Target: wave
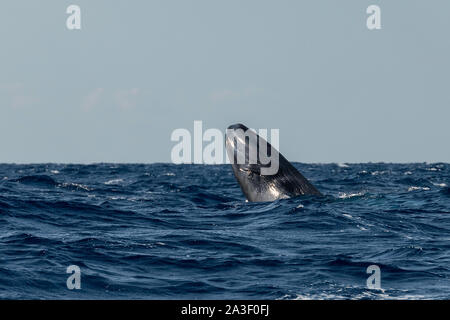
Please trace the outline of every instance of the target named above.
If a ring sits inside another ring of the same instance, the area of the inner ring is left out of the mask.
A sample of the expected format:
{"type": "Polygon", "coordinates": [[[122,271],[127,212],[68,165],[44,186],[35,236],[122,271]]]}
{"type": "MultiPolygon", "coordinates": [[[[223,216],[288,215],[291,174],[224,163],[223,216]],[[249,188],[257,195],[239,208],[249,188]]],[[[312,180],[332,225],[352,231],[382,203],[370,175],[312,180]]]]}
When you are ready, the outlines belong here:
{"type": "Polygon", "coordinates": [[[145,299],[189,299],[193,298],[264,299],[438,299],[450,297],[450,255],[449,236],[450,190],[447,181],[450,176],[450,164],[385,164],[381,163],[353,164],[294,164],[325,195],[321,197],[305,196],[264,203],[246,202],[229,166],[173,165],[168,164],[20,165],[0,165],[0,253],[2,260],[0,267],[0,298],[45,299],[71,298],[90,299],[130,298],[145,299]],[[82,290],[74,294],[65,288],[65,269],[74,263],[82,269],[82,290]],[[368,266],[373,264],[380,266],[382,291],[370,291],[366,285],[368,266]]]}
{"type": "Polygon", "coordinates": [[[24,176],[17,179],[12,180],[13,182],[17,182],[22,184],[36,186],[50,187],[54,187],[58,185],[58,183],[51,177],[47,175],[27,175],[29,176],[24,176]]]}

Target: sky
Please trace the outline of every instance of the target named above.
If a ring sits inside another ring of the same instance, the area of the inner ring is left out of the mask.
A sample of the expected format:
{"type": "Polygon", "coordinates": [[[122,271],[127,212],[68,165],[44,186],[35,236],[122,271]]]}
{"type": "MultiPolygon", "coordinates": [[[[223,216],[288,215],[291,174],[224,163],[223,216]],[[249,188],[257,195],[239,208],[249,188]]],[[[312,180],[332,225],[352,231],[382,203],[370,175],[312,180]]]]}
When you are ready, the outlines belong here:
{"type": "Polygon", "coordinates": [[[253,128],[279,129],[280,150],[288,160],[302,162],[450,162],[450,36],[450,2],[445,0],[426,1],[306,0],[191,0],[133,0],[129,1],[85,0],[4,0],[0,10],[0,163],[92,163],[96,162],[135,163],[171,162],[171,150],[177,144],[170,139],[174,129],[185,128],[193,132],[194,120],[202,120],[204,129],[217,128],[224,131],[228,125],[239,122],[253,128]],[[81,30],[68,30],[66,8],[72,3],[81,7],[81,30]],[[366,25],[368,5],[377,4],[381,10],[381,30],[369,30],[366,25]]]}

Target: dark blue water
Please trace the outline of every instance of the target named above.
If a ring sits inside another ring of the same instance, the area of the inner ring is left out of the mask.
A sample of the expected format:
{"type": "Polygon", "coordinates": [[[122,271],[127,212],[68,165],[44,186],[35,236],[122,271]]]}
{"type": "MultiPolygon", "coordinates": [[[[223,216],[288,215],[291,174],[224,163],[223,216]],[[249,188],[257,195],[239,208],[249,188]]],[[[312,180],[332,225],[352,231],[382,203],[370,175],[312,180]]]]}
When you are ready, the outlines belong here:
{"type": "Polygon", "coordinates": [[[315,165],[295,164],[326,196],[322,197],[302,197],[268,203],[246,203],[229,166],[173,165],[168,164],[134,165],[99,164],[95,165],[0,165],[0,298],[13,299],[110,299],[114,298],[153,299],[348,299],[420,298],[431,299],[450,299],[450,164],[319,164],[315,165]],[[81,290],[69,290],[66,286],[68,265],[78,265],[81,269],[81,290]],[[381,272],[381,290],[366,288],[367,267],[371,265],[378,265],[381,272]]]}

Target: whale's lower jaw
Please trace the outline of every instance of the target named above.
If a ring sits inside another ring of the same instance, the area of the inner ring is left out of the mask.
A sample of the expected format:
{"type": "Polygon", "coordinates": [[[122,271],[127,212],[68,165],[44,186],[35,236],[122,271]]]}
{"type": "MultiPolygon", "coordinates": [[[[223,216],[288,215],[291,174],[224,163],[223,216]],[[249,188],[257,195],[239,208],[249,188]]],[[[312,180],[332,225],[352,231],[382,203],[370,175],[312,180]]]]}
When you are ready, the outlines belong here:
{"type": "Polygon", "coordinates": [[[248,201],[255,202],[260,202],[273,201],[303,195],[321,195],[321,193],[288,161],[274,148],[265,140],[257,135],[254,131],[250,131],[247,127],[241,124],[235,124],[227,128],[226,147],[227,153],[231,163],[234,174],[242,190],[248,201]],[[248,161],[251,146],[259,151],[262,143],[265,143],[267,147],[265,150],[271,150],[272,161],[276,161],[276,170],[265,175],[264,171],[268,165],[261,164],[258,157],[257,163],[253,163],[248,161]],[[237,139],[232,130],[240,129],[250,136],[248,139],[237,139]],[[244,152],[247,156],[241,154],[242,158],[246,160],[242,163],[235,161],[239,156],[239,152],[244,152]]]}

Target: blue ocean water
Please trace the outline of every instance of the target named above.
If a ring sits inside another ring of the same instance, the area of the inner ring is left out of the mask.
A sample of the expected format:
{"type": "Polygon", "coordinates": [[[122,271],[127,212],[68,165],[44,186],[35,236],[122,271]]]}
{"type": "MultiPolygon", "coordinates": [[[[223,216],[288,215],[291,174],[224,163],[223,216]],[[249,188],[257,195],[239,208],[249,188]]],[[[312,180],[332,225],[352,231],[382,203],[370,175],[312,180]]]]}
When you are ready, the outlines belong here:
{"type": "Polygon", "coordinates": [[[268,203],[247,203],[229,166],[175,165],[170,164],[20,165],[0,165],[0,298],[7,299],[405,299],[450,299],[450,165],[442,163],[398,164],[371,163],[367,164],[306,164],[294,163],[296,167],[323,193],[325,197],[300,197],[268,203]],[[66,285],[68,265],[78,265],[81,270],[81,290],[69,290],[66,285]],[[381,290],[369,289],[366,282],[369,275],[366,271],[371,264],[380,267],[381,290]]]}

